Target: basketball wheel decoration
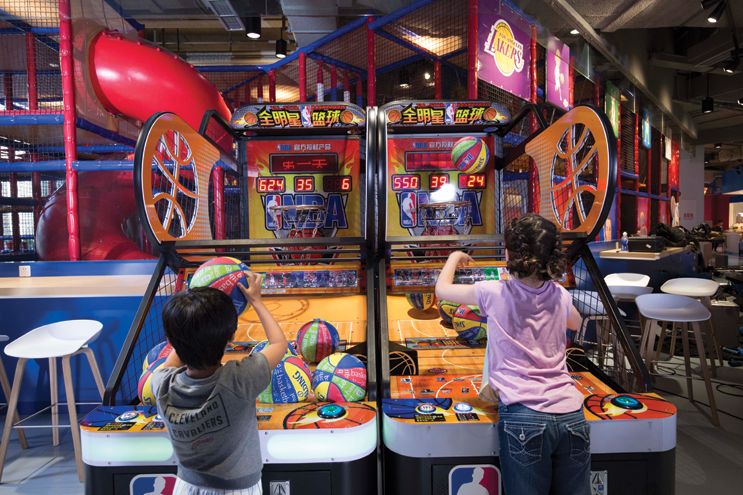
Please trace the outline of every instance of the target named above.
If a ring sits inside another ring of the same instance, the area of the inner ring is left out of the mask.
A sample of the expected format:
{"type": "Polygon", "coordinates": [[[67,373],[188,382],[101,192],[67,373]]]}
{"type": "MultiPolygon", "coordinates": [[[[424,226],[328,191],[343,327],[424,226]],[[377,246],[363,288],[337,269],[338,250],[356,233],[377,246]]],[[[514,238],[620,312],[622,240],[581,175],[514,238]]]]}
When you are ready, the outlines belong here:
{"type": "Polygon", "coordinates": [[[479,137],[468,136],[456,141],[451,153],[451,161],[460,172],[467,174],[474,174],[479,172],[487,165],[489,158],[489,151],[487,145],[479,137]]]}
{"type": "Polygon", "coordinates": [[[544,130],[525,146],[525,151],[535,162],[539,178],[539,204],[537,213],[558,225],[565,232],[585,233],[587,239],[594,239],[603,227],[610,210],[615,191],[617,176],[617,159],[616,142],[608,118],[594,106],[576,106],[556,122],[544,130]]]}
{"type": "Polygon", "coordinates": [[[268,388],[259,395],[258,400],[263,403],[293,403],[306,401],[309,396],[310,391],[312,387],[312,376],[308,367],[301,359],[295,356],[285,355],[273,371],[271,381],[268,388]]]}
{"type": "Polygon", "coordinates": [[[248,287],[248,280],[245,274],[251,270],[238,259],[229,257],[217,257],[203,264],[194,274],[189,284],[189,288],[204,287],[210,287],[220,290],[229,296],[232,300],[238,315],[239,316],[251,307],[243,294],[239,289],[238,284],[248,287]]]}
{"type": "Polygon", "coordinates": [[[313,381],[315,397],[320,401],[337,402],[351,402],[364,400],[366,393],[366,385],[367,373],[364,365],[357,357],[343,353],[335,353],[323,359],[318,365],[313,374],[313,381]]]}
{"type": "Polygon", "coordinates": [[[423,311],[427,310],[434,306],[436,302],[435,293],[411,293],[406,295],[407,302],[409,303],[411,307],[418,310],[423,311]]]}
{"type": "Polygon", "coordinates": [[[304,324],[297,333],[296,344],[303,358],[310,363],[317,363],[321,361],[326,357],[332,354],[338,349],[340,342],[340,338],[337,329],[332,325],[326,321],[321,319],[315,319],[304,324]]]}

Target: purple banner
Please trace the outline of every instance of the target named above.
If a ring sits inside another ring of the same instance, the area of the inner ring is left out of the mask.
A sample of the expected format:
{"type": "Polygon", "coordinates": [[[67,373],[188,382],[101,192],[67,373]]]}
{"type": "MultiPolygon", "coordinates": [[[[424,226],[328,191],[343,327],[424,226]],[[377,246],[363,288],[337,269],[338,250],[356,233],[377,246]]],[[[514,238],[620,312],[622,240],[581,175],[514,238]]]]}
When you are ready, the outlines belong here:
{"type": "Polygon", "coordinates": [[[530,94],[530,71],[531,57],[530,42],[531,24],[507,6],[501,3],[495,3],[491,0],[479,0],[478,8],[479,78],[488,82],[523,99],[529,100],[530,94]]]}
{"type": "Polygon", "coordinates": [[[565,110],[569,110],[569,70],[568,66],[570,61],[569,48],[551,34],[548,37],[546,77],[547,78],[546,89],[546,98],[547,102],[565,110]]]}

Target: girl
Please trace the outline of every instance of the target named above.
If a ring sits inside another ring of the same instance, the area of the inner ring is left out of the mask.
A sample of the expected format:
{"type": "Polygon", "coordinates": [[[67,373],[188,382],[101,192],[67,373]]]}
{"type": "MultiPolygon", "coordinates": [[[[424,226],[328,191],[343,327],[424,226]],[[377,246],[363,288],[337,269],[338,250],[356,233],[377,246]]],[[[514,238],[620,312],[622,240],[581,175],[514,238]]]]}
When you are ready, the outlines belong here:
{"type": "Polygon", "coordinates": [[[474,260],[464,253],[456,252],[451,254],[437,281],[436,296],[440,299],[463,304],[477,304],[482,315],[488,318],[488,377],[483,376],[483,387],[487,384],[499,393],[499,418],[498,427],[501,467],[506,495],[586,495],[590,494],[590,429],[582,410],[583,396],[574,385],[566,365],[566,328],[577,329],[581,323],[581,316],[573,306],[571,294],[553,280],[562,275],[566,262],[562,252],[561,237],[555,225],[539,215],[526,214],[510,222],[505,231],[506,261],[511,280],[478,282],[473,285],[452,285],[454,273],[458,265],[467,265],[474,260]]]}

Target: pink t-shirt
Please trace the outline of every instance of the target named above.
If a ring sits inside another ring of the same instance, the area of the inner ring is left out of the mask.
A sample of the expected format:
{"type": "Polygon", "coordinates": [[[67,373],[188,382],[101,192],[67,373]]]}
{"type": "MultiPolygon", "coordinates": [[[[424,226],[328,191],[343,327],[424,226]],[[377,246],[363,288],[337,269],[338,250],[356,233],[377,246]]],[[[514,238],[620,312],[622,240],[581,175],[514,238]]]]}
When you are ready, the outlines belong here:
{"type": "Polygon", "coordinates": [[[519,403],[537,411],[557,414],[574,412],[582,407],[583,395],[576,387],[568,371],[566,363],[567,322],[572,306],[572,298],[568,291],[555,282],[546,282],[538,289],[531,288],[516,280],[479,282],[473,285],[479,309],[488,319],[488,348],[489,382],[492,388],[499,391],[499,400],[506,404],[519,403]]]}

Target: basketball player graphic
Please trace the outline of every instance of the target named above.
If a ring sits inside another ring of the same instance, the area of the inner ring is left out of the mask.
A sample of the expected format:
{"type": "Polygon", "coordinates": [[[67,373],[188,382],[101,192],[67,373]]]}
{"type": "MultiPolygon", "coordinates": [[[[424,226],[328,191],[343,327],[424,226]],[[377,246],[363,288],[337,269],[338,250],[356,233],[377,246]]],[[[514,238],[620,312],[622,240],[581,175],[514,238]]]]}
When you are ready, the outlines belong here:
{"type": "Polygon", "coordinates": [[[416,224],[416,211],[415,198],[413,193],[403,194],[401,208],[402,206],[403,221],[401,222],[403,227],[414,227],[416,224]]]}
{"type": "Polygon", "coordinates": [[[563,106],[567,107],[568,103],[567,99],[563,99],[562,92],[562,85],[564,82],[564,76],[561,71],[561,57],[559,51],[557,51],[554,58],[555,64],[554,71],[555,85],[554,89],[558,94],[558,99],[563,102],[563,106]]]}
{"type": "Polygon", "coordinates": [[[273,208],[280,205],[278,201],[278,196],[274,195],[268,195],[266,198],[266,209],[271,219],[270,225],[268,227],[273,230],[281,230],[281,214],[273,208]]]}
{"type": "Polygon", "coordinates": [[[456,495],[489,495],[488,490],[483,486],[480,483],[484,477],[484,470],[480,467],[476,467],[473,471],[472,478],[472,482],[464,484],[458,490],[456,495]]]}
{"type": "Polygon", "coordinates": [[[167,483],[165,478],[159,475],[154,482],[153,491],[143,495],[170,495],[166,493],[166,487],[167,483]]]}

